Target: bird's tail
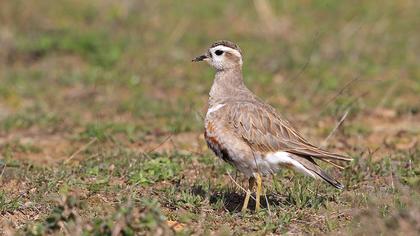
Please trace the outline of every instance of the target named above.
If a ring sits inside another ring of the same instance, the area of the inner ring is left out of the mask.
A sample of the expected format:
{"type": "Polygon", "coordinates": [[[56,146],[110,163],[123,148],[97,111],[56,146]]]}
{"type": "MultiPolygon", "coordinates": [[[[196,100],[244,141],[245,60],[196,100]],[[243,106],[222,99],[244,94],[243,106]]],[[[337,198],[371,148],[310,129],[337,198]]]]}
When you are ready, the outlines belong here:
{"type": "Polygon", "coordinates": [[[303,173],[316,179],[320,179],[328,183],[334,187],[338,189],[343,189],[344,187],[341,183],[336,180],[320,168],[312,158],[302,157],[295,155],[291,155],[290,157],[301,165],[301,168],[294,168],[297,170],[303,173]]]}
{"type": "Polygon", "coordinates": [[[325,172],[323,170],[319,169],[319,171],[314,172],[316,175],[320,177],[320,178],[334,187],[338,189],[343,189],[344,187],[341,183],[334,179],[329,175],[325,172]]]}

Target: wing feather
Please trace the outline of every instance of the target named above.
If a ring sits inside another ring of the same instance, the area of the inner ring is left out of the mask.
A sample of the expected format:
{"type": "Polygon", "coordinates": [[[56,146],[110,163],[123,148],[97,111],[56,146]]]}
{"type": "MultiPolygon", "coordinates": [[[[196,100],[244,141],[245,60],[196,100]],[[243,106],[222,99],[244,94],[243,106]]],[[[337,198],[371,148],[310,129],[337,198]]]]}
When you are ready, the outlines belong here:
{"type": "Polygon", "coordinates": [[[239,102],[230,104],[227,110],[229,114],[229,123],[231,123],[237,136],[241,137],[251,148],[255,152],[269,152],[284,151],[308,158],[314,158],[325,162],[339,168],[344,168],[335,161],[350,161],[353,159],[340,154],[329,152],[313,145],[305,139],[285,120],[281,119],[272,107],[263,103],[249,102],[239,102]]]}

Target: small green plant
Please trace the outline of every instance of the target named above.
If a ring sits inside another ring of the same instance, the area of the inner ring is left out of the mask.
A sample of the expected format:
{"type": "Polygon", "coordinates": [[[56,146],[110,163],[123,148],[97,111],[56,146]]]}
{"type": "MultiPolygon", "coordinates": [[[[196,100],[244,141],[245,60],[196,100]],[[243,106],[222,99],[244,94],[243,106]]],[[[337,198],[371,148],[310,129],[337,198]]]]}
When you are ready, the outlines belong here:
{"type": "Polygon", "coordinates": [[[18,140],[14,140],[12,141],[7,143],[1,146],[0,146],[2,150],[2,154],[7,157],[11,156],[12,154],[17,152],[22,153],[28,154],[33,153],[39,153],[42,151],[41,148],[38,147],[29,143],[25,144],[22,143],[18,140]]]}
{"type": "Polygon", "coordinates": [[[201,196],[192,193],[191,190],[182,190],[180,194],[178,199],[177,204],[185,208],[188,208],[193,209],[199,207],[200,207],[201,203],[203,200],[201,196]]]}
{"type": "Polygon", "coordinates": [[[1,213],[6,212],[12,212],[18,209],[21,205],[21,201],[20,197],[11,197],[6,194],[3,190],[0,190],[0,211],[1,213]]]}
{"type": "Polygon", "coordinates": [[[397,173],[400,179],[403,183],[416,188],[420,189],[420,159],[419,161],[420,150],[415,150],[411,152],[410,152],[405,155],[402,156],[402,164],[397,166],[397,173]]]}
{"type": "Polygon", "coordinates": [[[66,230],[81,226],[82,221],[78,211],[82,206],[82,202],[75,196],[70,195],[68,196],[63,196],[58,205],[54,207],[52,211],[43,221],[30,225],[25,228],[25,232],[29,235],[35,235],[33,236],[41,235],[50,234],[57,231],[65,229],[66,230]]]}
{"type": "Polygon", "coordinates": [[[320,186],[314,188],[314,184],[312,180],[306,177],[302,178],[295,178],[293,186],[289,190],[287,194],[286,200],[291,204],[299,208],[313,208],[318,209],[322,206],[325,206],[325,203],[327,200],[326,196],[322,194],[318,194],[318,189],[320,186]],[[313,188],[316,192],[309,191],[313,188]]]}
{"type": "Polygon", "coordinates": [[[172,160],[165,156],[163,157],[158,157],[150,159],[146,159],[143,161],[134,169],[129,173],[129,181],[136,184],[145,185],[151,184],[160,181],[165,180],[169,180],[177,176],[181,169],[181,167],[178,162],[172,160]]]}
{"type": "Polygon", "coordinates": [[[171,231],[166,224],[166,220],[160,211],[160,207],[156,200],[145,199],[141,199],[138,204],[129,200],[126,204],[119,206],[117,210],[112,216],[104,218],[96,218],[93,222],[88,224],[89,226],[85,233],[92,235],[112,235],[116,234],[120,235],[134,235],[148,233],[153,235],[153,232],[158,232],[167,234],[171,232],[171,231]]]}
{"type": "Polygon", "coordinates": [[[109,140],[113,140],[113,135],[121,133],[128,136],[128,138],[131,138],[135,130],[135,126],[129,124],[115,123],[90,123],[85,126],[85,129],[78,135],[82,139],[86,139],[95,138],[101,141],[109,140]]]}

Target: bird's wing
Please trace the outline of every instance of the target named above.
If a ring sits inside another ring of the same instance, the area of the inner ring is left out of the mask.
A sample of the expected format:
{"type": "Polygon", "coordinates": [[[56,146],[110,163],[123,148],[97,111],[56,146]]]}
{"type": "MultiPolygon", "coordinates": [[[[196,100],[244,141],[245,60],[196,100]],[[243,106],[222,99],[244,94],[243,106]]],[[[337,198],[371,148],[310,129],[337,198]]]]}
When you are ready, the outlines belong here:
{"type": "Polygon", "coordinates": [[[313,158],[318,159],[333,165],[339,168],[344,168],[334,162],[339,161],[351,161],[352,159],[346,156],[326,151],[311,144],[307,141],[285,120],[281,119],[274,109],[268,105],[262,103],[252,102],[239,102],[232,103],[227,107],[226,111],[229,115],[228,123],[234,130],[237,136],[241,138],[250,146],[253,151],[263,153],[282,151],[288,152],[300,156],[308,158],[310,160],[313,158]]]}

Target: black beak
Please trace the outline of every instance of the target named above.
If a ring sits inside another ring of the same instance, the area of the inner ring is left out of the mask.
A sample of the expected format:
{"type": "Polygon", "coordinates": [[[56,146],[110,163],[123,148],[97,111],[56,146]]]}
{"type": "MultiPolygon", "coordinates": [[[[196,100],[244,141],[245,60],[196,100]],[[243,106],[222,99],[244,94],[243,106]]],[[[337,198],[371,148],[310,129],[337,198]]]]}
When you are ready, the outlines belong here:
{"type": "Polygon", "coordinates": [[[207,58],[209,57],[206,55],[202,55],[200,56],[199,56],[193,59],[192,62],[197,62],[202,61],[207,58]]]}

